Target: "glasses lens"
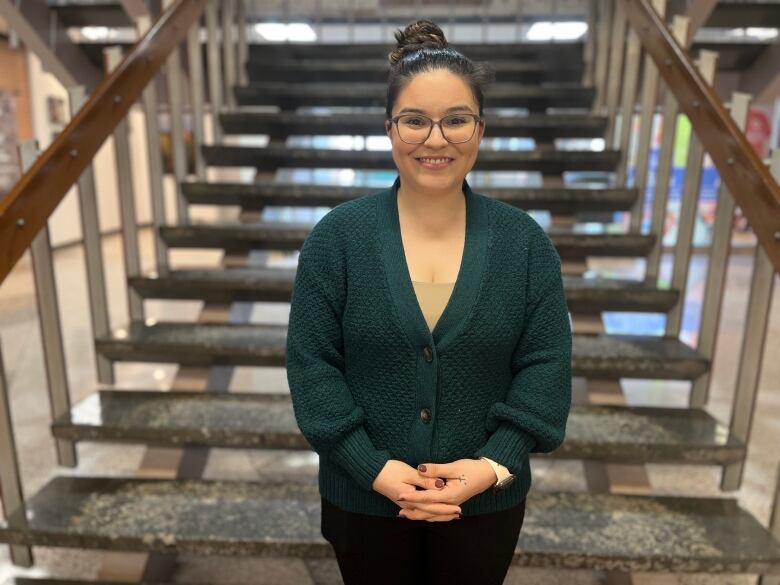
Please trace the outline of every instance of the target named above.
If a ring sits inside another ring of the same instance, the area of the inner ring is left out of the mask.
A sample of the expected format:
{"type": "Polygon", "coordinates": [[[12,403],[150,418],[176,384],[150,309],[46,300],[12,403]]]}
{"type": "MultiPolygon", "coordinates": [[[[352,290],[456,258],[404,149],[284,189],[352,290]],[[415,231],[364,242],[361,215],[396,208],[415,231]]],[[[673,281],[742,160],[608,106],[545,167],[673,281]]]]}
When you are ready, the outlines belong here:
{"type": "Polygon", "coordinates": [[[405,115],[399,117],[397,125],[400,138],[405,142],[412,143],[421,143],[425,141],[429,133],[432,124],[431,120],[423,116],[415,115],[405,115]]]}
{"type": "Polygon", "coordinates": [[[448,141],[455,143],[468,141],[473,136],[476,125],[476,119],[469,115],[462,115],[456,114],[442,118],[441,125],[444,136],[448,141]]]}

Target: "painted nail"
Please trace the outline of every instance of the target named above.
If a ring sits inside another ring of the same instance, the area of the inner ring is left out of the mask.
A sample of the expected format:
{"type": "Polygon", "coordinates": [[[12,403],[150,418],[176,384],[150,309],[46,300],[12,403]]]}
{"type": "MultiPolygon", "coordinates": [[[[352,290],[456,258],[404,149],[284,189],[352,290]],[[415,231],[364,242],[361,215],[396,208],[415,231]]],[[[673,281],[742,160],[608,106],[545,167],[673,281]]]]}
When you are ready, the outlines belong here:
{"type": "Polygon", "coordinates": [[[425,473],[427,471],[427,467],[423,464],[418,465],[418,471],[425,473]]]}
{"type": "Polygon", "coordinates": [[[435,482],[435,486],[438,488],[440,488],[444,486],[444,482],[440,479],[437,479],[435,482]]]}

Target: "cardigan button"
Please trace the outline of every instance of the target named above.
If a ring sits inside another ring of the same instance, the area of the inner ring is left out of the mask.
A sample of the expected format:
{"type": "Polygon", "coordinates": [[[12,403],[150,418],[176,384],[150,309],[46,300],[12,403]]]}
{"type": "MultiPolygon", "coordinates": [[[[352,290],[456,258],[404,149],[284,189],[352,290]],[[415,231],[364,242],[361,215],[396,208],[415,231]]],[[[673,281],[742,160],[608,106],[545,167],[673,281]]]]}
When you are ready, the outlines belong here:
{"type": "Polygon", "coordinates": [[[423,349],[423,353],[424,357],[427,362],[431,362],[433,359],[433,354],[432,350],[429,346],[425,346],[423,349]]]}
{"type": "Polygon", "coordinates": [[[431,410],[427,408],[423,408],[421,411],[420,416],[422,421],[427,424],[431,420],[432,416],[431,410]]]}

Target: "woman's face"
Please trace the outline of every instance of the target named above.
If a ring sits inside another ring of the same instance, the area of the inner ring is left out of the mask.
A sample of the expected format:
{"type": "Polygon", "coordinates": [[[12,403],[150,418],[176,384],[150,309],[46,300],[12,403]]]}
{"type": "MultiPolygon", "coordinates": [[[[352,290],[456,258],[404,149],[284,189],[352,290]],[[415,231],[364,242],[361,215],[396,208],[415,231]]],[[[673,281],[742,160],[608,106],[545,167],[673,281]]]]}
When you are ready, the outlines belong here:
{"type": "MultiPolygon", "coordinates": [[[[403,184],[417,191],[449,192],[459,190],[466,175],[474,166],[484,131],[484,123],[479,123],[471,139],[466,142],[453,144],[445,140],[438,125],[434,125],[427,140],[419,144],[408,144],[399,138],[397,125],[387,120],[385,126],[392,143],[392,155],[403,184]],[[441,168],[429,168],[418,159],[423,158],[444,158],[451,159],[441,168]]],[[[417,113],[426,115],[436,122],[445,116],[454,113],[464,113],[479,114],[478,105],[468,85],[458,76],[446,70],[437,70],[418,74],[399,92],[392,113],[393,117],[405,113],[417,113]]]]}

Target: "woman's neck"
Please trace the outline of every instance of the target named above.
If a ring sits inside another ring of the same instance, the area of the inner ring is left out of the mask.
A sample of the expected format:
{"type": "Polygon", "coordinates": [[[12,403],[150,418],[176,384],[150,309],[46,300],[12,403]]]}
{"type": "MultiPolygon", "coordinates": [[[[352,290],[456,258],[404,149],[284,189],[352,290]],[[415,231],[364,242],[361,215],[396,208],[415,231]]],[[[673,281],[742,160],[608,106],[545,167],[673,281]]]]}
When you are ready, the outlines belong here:
{"type": "Polygon", "coordinates": [[[402,183],[399,187],[397,194],[399,215],[411,221],[416,229],[433,236],[441,235],[456,227],[460,227],[465,216],[465,199],[464,194],[460,186],[454,191],[447,192],[425,191],[415,191],[402,183]]]}

